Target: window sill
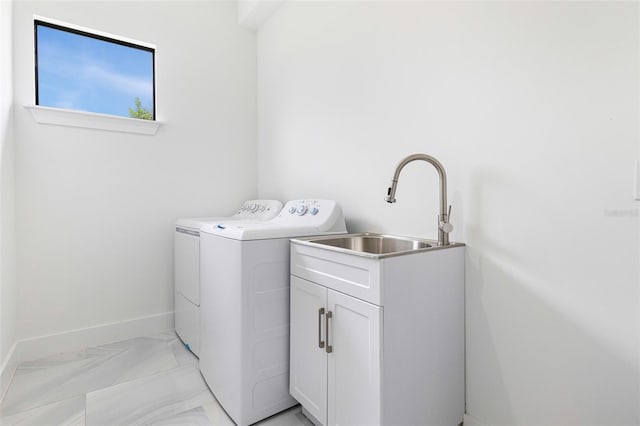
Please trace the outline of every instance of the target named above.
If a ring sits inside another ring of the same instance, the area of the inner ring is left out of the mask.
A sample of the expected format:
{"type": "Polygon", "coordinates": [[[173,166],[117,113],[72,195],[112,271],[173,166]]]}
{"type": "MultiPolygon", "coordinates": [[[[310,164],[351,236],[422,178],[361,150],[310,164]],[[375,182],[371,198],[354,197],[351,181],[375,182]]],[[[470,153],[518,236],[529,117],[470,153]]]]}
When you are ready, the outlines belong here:
{"type": "Polygon", "coordinates": [[[138,119],[102,114],[70,110],[39,106],[25,105],[24,107],[30,111],[35,121],[42,124],[48,124],[110,131],[150,135],[155,135],[161,123],[157,121],[138,119]]]}

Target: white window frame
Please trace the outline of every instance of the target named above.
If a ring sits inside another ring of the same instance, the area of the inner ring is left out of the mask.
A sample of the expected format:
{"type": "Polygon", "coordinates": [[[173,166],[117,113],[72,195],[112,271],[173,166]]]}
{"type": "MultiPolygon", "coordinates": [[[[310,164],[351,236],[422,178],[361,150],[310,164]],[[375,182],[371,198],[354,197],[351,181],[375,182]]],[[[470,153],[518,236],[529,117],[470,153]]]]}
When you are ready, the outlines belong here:
{"type": "MultiPolygon", "coordinates": [[[[34,104],[24,106],[31,114],[35,121],[41,124],[56,125],[101,130],[131,133],[137,134],[154,135],[160,126],[160,122],[154,105],[155,120],[146,120],[99,113],[71,110],[45,106],[35,105],[35,74],[33,91],[34,97],[34,104]]],[[[157,55],[157,47],[153,44],[120,36],[37,15],[33,15],[33,23],[40,21],[112,39],[153,49],[157,55]]],[[[35,34],[33,42],[35,49],[35,34]]],[[[155,92],[153,98],[157,98],[155,92]]]]}

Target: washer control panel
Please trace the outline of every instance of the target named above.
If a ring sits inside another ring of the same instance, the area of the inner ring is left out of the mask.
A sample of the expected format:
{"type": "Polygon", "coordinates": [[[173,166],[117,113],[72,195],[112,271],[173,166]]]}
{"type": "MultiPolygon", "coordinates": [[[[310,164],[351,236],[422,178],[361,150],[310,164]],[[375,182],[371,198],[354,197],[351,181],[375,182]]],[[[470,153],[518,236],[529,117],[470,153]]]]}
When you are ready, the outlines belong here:
{"type": "MultiPolygon", "coordinates": [[[[287,212],[291,215],[303,216],[308,215],[314,216],[318,215],[321,211],[322,207],[322,200],[294,200],[287,203],[288,208],[285,208],[287,212]]],[[[331,205],[332,206],[325,206],[325,209],[331,209],[335,206],[331,205]]]]}
{"type": "MultiPolygon", "coordinates": [[[[298,237],[331,233],[333,234],[346,233],[346,224],[340,206],[333,200],[304,199],[302,200],[292,200],[286,203],[283,209],[271,220],[257,220],[253,217],[246,220],[237,220],[206,225],[200,228],[201,233],[217,235],[222,237],[240,240],[254,240],[298,237]]],[[[250,205],[248,209],[253,210],[254,206],[250,205]]]]}
{"type": "Polygon", "coordinates": [[[277,200],[250,200],[245,202],[237,212],[233,216],[234,219],[243,218],[261,220],[268,220],[274,218],[281,211],[283,204],[277,200]]]}
{"type": "Polygon", "coordinates": [[[309,199],[302,199],[298,200],[289,200],[281,211],[270,223],[281,226],[302,226],[319,229],[323,231],[330,229],[338,222],[343,223],[342,211],[339,205],[333,200],[309,199]]]}

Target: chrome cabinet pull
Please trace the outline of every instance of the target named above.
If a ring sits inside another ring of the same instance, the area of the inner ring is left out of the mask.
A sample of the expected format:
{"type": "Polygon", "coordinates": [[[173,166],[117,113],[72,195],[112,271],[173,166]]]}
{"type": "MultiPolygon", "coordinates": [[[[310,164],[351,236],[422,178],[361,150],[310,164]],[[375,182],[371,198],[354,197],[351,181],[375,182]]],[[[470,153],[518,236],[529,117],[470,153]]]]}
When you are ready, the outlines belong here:
{"type": "Polygon", "coordinates": [[[319,348],[323,348],[325,347],[325,343],[326,342],[322,341],[321,330],[322,314],[323,316],[325,313],[325,309],[323,308],[319,308],[318,313],[318,342],[319,348]]]}
{"type": "Polygon", "coordinates": [[[329,321],[332,317],[332,313],[331,311],[327,311],[325,318],[326,338],[326,353],[331,353],[332,351],[332,347],[329,343],[329,321]]]}

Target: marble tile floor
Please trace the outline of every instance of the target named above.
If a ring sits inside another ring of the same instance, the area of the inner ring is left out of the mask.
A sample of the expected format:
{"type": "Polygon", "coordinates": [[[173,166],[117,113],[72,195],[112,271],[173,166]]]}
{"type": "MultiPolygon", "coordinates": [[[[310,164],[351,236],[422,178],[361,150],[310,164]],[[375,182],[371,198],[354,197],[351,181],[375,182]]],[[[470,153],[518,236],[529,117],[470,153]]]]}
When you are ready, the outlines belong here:
{"type": "MultiPolygon", "coordinates": [[[[0,426],[45,426],[116,426],[133,425],[176,426],[199,425],[229,426],[234,425],[207,387],[199,371],[197,358],[187,350],[172,331],[153,336],[142,337],[74,352],[64,353],[20,364],[0,405],[0,426]]],[[[309,426],[313,425],[301,414],[299,406],[257,423],[261,426],[309,426]]]]}

